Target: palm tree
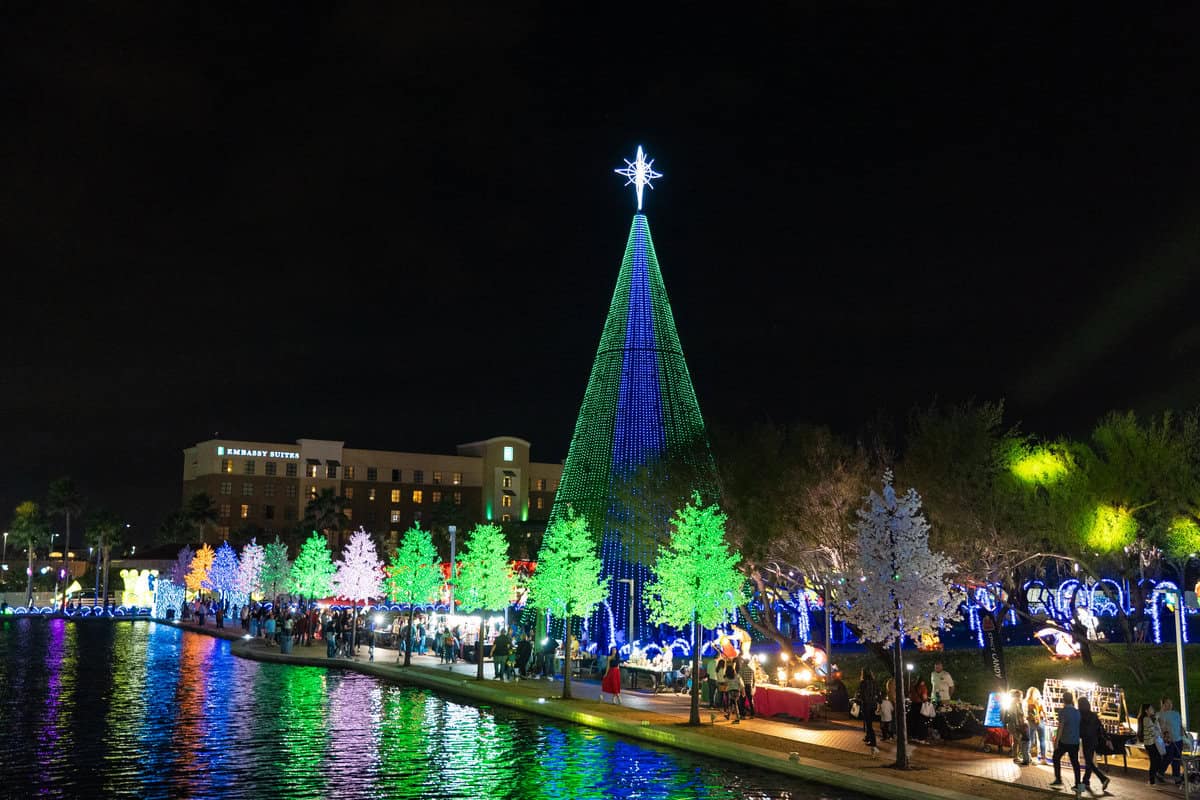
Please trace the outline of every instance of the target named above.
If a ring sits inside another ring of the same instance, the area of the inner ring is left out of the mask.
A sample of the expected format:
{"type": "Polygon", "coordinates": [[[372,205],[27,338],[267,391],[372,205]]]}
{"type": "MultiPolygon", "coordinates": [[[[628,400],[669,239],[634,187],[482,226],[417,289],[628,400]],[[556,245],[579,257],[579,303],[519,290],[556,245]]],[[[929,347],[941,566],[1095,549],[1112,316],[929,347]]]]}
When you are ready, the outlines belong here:
{"type": "Polygon", "coordinates": [[[42,516],[38,505],[32,501],[25,501],[17,506],[10,527],[10,532],[17,541],[25,543],[28,552],[26,607],[32,605],[32,563],[36,549],[47,544],[49,539],[49,529],[42,516]]]}
{"type": "MultiPolygon", "coordinates": [[[[49,487],[46,507],[51,514],[62,514],[65,519],[65,531],[62,555],[62,575],[67,577],[68,559],[71,536],[71,520],[73,515],[78,516],[82,509],[83,501],[72,479],[68,475],[52,482],[49,487]]],[[[62,603],[65,608],[66,591],[64,592],[62,603]]]]}
{"type": "Polygon", "coordinates": [[[103,596],[105,607],[107,603],[109,580],[109,566],[112,548],[119,545],[125,529],[124,525],[113,513],[98,509],[89,516],[86,529],[89,542],[96,548],[103,567],[103,595],[99,591],[101,569],[97,566],[96,579],[97,599],[103,596]]]}
{"type": "Polygon", "coordinates": [[[217,509],[211,496],[204,492],[200,492],[190,497],[183,510],[184,517],[198,529],[201,543],[205,542],[205,529],[215,524],[218,518],[217,509]]]}
{"type": "Polygon", "coordinates": [[[332,488],[321,489],[317,496],[312,498],[306,505],[303,524],[308,530],[319,531],[325,534],[333,551],[340,552],[344,545],[341,534],[352,526],[345,515],[346,498],[336,494],[332,488]]]}

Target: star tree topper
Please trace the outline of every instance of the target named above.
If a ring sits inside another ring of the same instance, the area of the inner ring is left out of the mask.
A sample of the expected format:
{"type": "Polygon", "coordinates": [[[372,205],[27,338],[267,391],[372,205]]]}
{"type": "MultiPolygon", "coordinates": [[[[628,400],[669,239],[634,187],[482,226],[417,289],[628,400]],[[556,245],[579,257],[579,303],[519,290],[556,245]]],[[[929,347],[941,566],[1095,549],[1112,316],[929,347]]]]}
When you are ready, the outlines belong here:
{"type": "Polygon", "coordinates": [[[643,149],[639,144],[637,150],[635,160],[631,162],[625,158],[626,168],[615,168],[614,172],[627,178],[626,186],[634,184],[637,197],[639,211],[641,211],[643,202],[643,189],[647,186],[653,189],[651,180],[663,177],[661,173],[655,171],[652,167],[654,160],[646,161],[643,149]]]}

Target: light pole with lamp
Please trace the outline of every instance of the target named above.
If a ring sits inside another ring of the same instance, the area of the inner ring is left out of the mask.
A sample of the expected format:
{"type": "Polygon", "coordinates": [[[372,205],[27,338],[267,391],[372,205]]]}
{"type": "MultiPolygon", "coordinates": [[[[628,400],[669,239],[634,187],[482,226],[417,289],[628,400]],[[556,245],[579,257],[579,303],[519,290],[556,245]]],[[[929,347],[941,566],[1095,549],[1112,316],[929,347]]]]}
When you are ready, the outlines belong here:
{"type": "Polygon", "coordinates": [[[7,551],[7,539],[9,535],[8,530],[3,533],[3,554],[0,558],[0,563],[3,563],[6,567],[7,563],[6,553],[7,551]]]}
{"type": "Polygon", "coordinates": [[[616,582],[629,584],[629,600],[626,644],[629,644],[632,653],[633,640],[634,634],[634,589],[635,585],[634,579],[615,579],[616,582]]]}

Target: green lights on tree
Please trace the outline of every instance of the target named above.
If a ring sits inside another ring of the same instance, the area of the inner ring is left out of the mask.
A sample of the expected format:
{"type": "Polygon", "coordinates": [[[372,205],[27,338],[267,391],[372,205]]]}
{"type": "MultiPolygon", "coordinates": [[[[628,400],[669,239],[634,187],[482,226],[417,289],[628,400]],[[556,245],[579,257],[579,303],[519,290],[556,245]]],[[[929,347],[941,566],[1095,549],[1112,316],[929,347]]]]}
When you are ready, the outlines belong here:
{"type": "MultiPolygon", "coordinates": [[[[440,560],[429,531],[422,530],[417,522],[403,536],[386,569],[386,590],[391,601],[409,604],[409,642],[411,642],[415,605],[428,603],[434,600],[444,583],[440,560]]],[[[404,646],[405,666],[411,665],[411,646],[404,646]]]]}
{"type": "Polygon", "coordinates": [[[1068,474],[1069,470],[1068,462],[1064,456],[1043,446],[1036,446],[1015,457],[1010,466],[1011,472],[1019,479],[1028,484],[1048,485],[1056,483],[1068,474]]]}
{"type": "MultiPolygon", "coordinates": [[[[537,567],[528,584],[529,594],[528,605],[548,609],[554,616],[565,619],[564,651],[570,659],[570,633],[572,619],[577,616],[586,617],[607,596],[608,586],[601,578],[602,564],[597,554],[597,542],[589,529],[587,519],[568,509],[566,516],[558,518],[547,528],[537,559],[537,567]]],[[[571,699],[570,667],[564,669],[562,698],[571,699]]]]}
{"type": "MultiPolygon", "coordinates": [[[[740,554],[730,550],[725,538],[726,515],[714,504],[703,506],[698,492],[690,503],[676,511],[670,522],[674,532],[658,546],[653,579],[646,585],[644,597],[652,621],[682,629],[692,625],[693,675],[699,676],[700,629],[728,622],[738,607],[747,601],[741,589],[746,579],[737,567],[741,559],[740,554]]],[[[689,724],[699,725],[699,681],[693,680],[689,724]]]]}
{"type": "Polygon", "coordinates": [[[1100,505],[1095,511],[1085,537],[1085,543],[1088,548],[1099,553],[1113,553],[1134,543],[1137,534],[1138,525],[1131,511],[1122,506],[1100,505]]]}
{"type": "MultiPolygon", "coordinates": [[[[500,526],[488,523],[477,524],[467,535],[461,557],[462,565],[456,582],[455,595],[461,611],[468,614],[480,611],[492,611],[506,608],[513,600],[516,587],[516,579],[509,560],[507,541],[500,526]]],[[[477,678],[483,680],[483,664],[482,649],[485,631],[484,619],[481,615],[478,639],[477,678]]]]}
{"type": "Polygon", "coordinates": [[[332,580],[337,568],[333,562],[327,539],[324,535],[314,532],[303,545],[291,569],[290,578],[290,587],[293,592],[301,596],[311,598],[326,597],[332,593],[332,580]]]}
{"type": "Polygon", "coordinates": [[[1165,551],[1170,558],[1180,560],[1194,558],[1200,551],[1200,524],[1193,517],[1177,517],[1170,523],[1167,532],[1165,551]]]}

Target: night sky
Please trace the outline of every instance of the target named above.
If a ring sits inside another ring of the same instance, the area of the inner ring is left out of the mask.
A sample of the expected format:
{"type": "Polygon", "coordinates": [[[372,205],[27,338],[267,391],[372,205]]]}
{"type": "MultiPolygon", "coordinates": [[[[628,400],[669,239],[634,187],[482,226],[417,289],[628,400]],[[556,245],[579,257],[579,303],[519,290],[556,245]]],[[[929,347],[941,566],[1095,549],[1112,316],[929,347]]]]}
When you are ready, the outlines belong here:
{"type": "Polygon", "coordinates": [[[993,16],[980,4],[950,14],[835,4],[766,8],[681,4],[666,18],[630,6],[566,18],[548,10],[514,14],[508,4],[323,8],[166,3],[9,6],[0,33],[0,245],[4,253],[0,516],[62,474],[73,474],[93,505],[109,506],[147,533],[179,499],[182,447],[215,436],[288,442],[300,437],[339,439],[354,447],[452,452],[456,443],[504,433],[530,438],[535,460],[563,459],[618,269],[635,201],[613,170],[642,143],[664,176],[648,194],[647,213],[702,409],[711,423],[734,427],[765,419],[822,422],[851,434],[879,411],[900,419],[915,403],[1006,398],[1011,420],[1034,432],[1084,434],[1104,410],[1190,408],[1199,403],[1200,83],[1194,8],[1098,20],[1094,5],[1048,17],[1035,5],[993,16]]]}

